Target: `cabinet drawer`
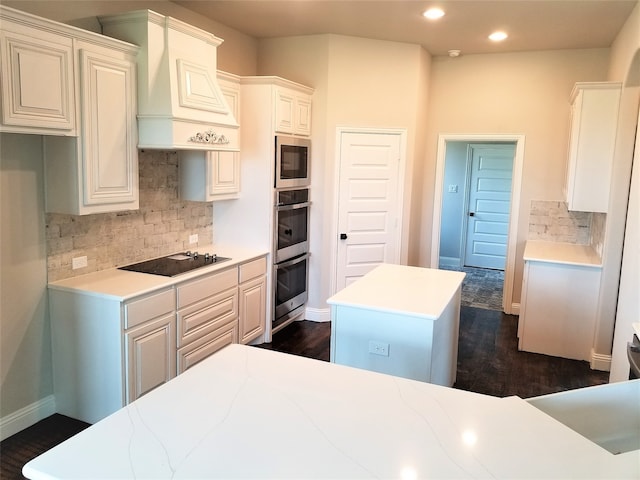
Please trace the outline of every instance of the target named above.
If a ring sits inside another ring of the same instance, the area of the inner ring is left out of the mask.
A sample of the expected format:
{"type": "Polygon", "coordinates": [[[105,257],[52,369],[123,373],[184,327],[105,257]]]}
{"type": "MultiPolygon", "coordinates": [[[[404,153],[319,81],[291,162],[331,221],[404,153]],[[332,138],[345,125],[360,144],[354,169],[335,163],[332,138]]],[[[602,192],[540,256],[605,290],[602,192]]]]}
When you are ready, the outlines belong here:
{"type": "Polygon", "coordinates": [[[212,332],[189,345],[178,350],[177,355],[177,374],[179,375],[197,363],[203,360],[212,354],[226,346],[238,342],[238,333],[236,323],[231,323],[212,332]]]}
{"type": "Polygon", "coordinates": [[[236,289],[233,289],[185,308],[178,311],[177,318],[177,330],[178,348],[185,345],[231,321],[237,322],[238,312],[238,294],[236,289]]]}
{"type": "Polygon", "coordinates": [[[146,297],[128,302],[124,305],[125,313],[124,328],[127,329],[143,323],[147,321],[160,316],[166,314],[175,310],[175,294],[173,289],[169,289],[158,293],[152,294],[146,297]]]}
{"type": "Polygon", "coordinates": [[[194,280],[183,284],[177,287],[177,304],[179,309],[237,286],[238,280],[237,267],[226,270],[209,275],[203,278],[194,280]]]}
{"type": "Polygon", "coordinates": [[[239,268],[239,282],[241,283],[249,280],[258,276],[266,274],[266,259],[265,257],[242,264],[239,268]]]}

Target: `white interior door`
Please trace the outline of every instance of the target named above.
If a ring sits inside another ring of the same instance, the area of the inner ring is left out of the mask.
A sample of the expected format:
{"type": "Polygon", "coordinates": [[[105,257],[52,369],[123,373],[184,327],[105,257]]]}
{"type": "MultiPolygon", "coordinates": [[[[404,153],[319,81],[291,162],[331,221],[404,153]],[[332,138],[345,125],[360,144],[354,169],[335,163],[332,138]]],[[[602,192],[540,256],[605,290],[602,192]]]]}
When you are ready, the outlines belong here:
{"type": "Polygon", "coordinates": [[[509,221],[512,175],[515,150],[515,145],[471,145],[471,171],[469,192],[468,217],[464,265],[467,266],[505,270],[508,239],[509,221]]]}
{"type": "Polygon", "coordinates": [[[340,290],[367,273],[380,263],[398,263],[400,259],[401,203],[400,178],[401,154],[401,133],[367,133],[341,132],[339,144],[339,190],[338,195],[336,291],[340,290]]]}

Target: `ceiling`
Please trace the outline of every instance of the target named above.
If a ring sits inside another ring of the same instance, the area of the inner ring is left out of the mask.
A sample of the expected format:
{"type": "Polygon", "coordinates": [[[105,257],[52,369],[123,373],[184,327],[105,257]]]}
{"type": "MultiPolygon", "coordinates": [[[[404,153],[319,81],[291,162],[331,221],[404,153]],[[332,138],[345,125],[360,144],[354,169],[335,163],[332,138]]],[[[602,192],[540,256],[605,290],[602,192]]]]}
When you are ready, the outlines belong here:
{"type": "Polygon", "coordinates": [[[264,38],[331,33],[384,40],[420,44],[433,55],[447,55],[449,50],[460,50],[464,54],[609,47],[638,0],[387,0],[174,0],[173,2],[253,37],[264,38]],[[429,21],[421,15],[429,6],[439,6],[447,13],[439,21],[429,21]],[[486,36],[499,29],[509,32],[509,38],[498,44],[489,41],[486,36]]]}

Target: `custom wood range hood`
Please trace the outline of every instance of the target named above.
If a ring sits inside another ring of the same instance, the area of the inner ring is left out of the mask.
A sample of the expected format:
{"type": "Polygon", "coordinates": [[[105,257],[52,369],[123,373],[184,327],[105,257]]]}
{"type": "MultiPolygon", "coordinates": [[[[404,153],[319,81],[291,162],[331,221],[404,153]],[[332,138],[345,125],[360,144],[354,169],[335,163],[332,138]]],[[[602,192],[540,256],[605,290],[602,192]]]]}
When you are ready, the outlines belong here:
{"type": "Polygon", "coordinates": [[[105,35],[141,46],[138,57],[138,117],[139,148],[160,149],[239,151],[239,126],[224,97],[216,79],[217,61],[217,47],[224,41],[214,35],[171,17],[166,17],[150,10],[142,10],[115,15],[98,17],[105,35]]]}

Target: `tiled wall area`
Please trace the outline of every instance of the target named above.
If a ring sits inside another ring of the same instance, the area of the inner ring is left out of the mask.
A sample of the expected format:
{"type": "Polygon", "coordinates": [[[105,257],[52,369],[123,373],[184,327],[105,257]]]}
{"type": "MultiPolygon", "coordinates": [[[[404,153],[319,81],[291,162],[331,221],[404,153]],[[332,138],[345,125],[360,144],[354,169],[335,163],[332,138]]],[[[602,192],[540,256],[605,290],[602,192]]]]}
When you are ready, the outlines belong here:
{"type": "Polygon", "coordinates": [[[139,151],[140,210],[135,211],[79,216],[52,214],[46,214],[48,269],[48,282],[132,263],[209,244],[212,240],[213,219],[211,203],[187,202],[178,199],[178,160],[176,151],[139,151]],[[72,270],[72,257],[88,256],[88,267],[72,270]],[[198,234],[198,245],[189,245],[188,241],[191,234],[198,234]]]}
{"type": "Polygon", "coordinates": [[[583,245],[592,245],[601,255],[606,221],[606,214],[586,212],[576,212],[568,211],[566,203],[555,201],[532,201],[530,210],[528,238],[532,240],[539,240],[568,243],[583,245]]]}

